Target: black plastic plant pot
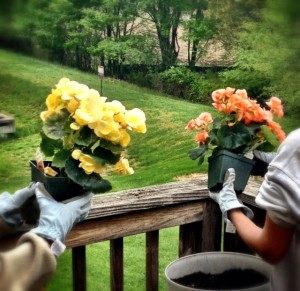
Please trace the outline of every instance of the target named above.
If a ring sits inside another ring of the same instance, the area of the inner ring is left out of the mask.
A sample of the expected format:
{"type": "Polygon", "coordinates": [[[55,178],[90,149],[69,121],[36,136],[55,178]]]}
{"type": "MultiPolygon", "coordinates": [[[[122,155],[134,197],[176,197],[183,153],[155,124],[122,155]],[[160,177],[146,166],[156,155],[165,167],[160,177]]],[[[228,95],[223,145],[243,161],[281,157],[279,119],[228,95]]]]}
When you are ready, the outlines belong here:
{"type": "MultiPolygon", "coordinates": [[[[46,189],[53,198],[57,201],[61,201],[65,200],[81,195],[86,191],[84,188],[67,177],[60,176],[54,177],[49,176],[42,172],[37,166],[36,161],[30,161],[31,173],[31,179],[35,182],[39,182],[43,183],[46,189]]],[[[44,166],[51,166],[51,161],[44,161],[44,166]]],[[[55,170],[59,170],[54,167],[51,167],[55,170]]]]}
{"type": "Polygon", "coordinates": [[[254,156],[253,159],[254,162],[255,160],[255,163],[252,169],[251,174],[251,175],[256,176],[260,176],[262,177],[267,173],[269,164],[261,160],[260,160],[254,156]]]}
{"type": "Polygon", "coordinates": [[[246,186],[253,166],[255,163],[255,161],[233,153],[227,150],[222,150],[215,153],[208,158],[208,187],[210,191],[218,191],[222,189],[225,175],[226,171],[230,168],[234,168],[236,176],[234,184],[234,189],[238,194],[242,193],[246,186]]]}

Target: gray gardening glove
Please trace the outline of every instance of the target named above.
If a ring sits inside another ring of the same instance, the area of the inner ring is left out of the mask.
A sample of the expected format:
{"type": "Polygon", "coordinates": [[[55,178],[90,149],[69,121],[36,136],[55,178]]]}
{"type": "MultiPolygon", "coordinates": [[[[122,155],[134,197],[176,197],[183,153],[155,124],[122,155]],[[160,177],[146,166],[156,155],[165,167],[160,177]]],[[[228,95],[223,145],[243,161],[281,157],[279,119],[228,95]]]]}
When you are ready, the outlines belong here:
{"type": "Polygon", "coordinates": [[[272,160],[276,157],[277,153],[275,152],[265,152],[257,150],[254,150],[253,153],[256,158],[268,164],[270,164],[272,160]]]}
{"type": "Polygon", "coordinates": [[[39,210],[36,206],[35,194],[36,184],[31,183],[28,187],[18,190],[12,195],[6,192],[0,195],[0,218],[3,228],[5,228],[4,232],[12,233],[29,230],[30,226],[29,226],[28,222],[38,218],[39,214],[39,210]]]}
{"type": "Polygon", "coordinates": [[[245,215],[251,219],[255,216],[254,215],[251,209],[240,203],[237,198],[236,194],[234,190],[235,172],[234,168],[229,168],[231,169],[228,169],[225,175],[223,186],[222,190],[219,192],[210,192],[209,195],[214,201],[218,203],[224,219],[226,223],[229,221],[228,216],[228,211],[233,209],[240,208],[241,208],[245,215]]]}
{"type": "Polygon", "coordinates": [[[59,240],[63,243],[68,233],[76,223],[84,220],[88,214],[92,204],[92,200],[93,193],[88,192],[83,195],[76,197],[76,199],[69,203],[57,202],[53,198],[47,191],[42,183],[37,183],[36,193],[37,201],[41,211],[40,216],[39,223],[37,227],[30,231],[46,239],[53,241],[59,240]]]}

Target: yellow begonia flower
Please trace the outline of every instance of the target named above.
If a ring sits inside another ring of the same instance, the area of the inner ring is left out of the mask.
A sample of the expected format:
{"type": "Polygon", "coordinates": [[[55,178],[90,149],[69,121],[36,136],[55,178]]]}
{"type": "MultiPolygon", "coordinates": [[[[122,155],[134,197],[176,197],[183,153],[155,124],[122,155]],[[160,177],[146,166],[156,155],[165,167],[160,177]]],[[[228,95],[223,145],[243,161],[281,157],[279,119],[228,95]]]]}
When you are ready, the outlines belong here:
{"type": "Polygon", "coordinates": [[[66,102],[67,102],[75,98],[76,93],[80,91],[79,90],[80,85],[78,82],[74,81],[70,81],[65,80],[64,82],[60,82],[57,84],[56,93],[60,95],[62,100],[66,102]]]}
{"type": "Polygon", "coordinates": [[[80,104],[77,100],[73,99],[72,100],[71,99],[69,103],[68,101],[67,108],[68,112],[72,114],[77,110],[80,104]]]}
{"type": "Polygon", "coordinates": [[[71,129],[76,131],[80,129],[80,125],[75,122],[74,122],[70,124],[70,127],[71,129]]]}
{"type": "Polygon", "coordinates": [[[117,164],[115,166],[114,171],[119,174],[133,174],[134,172],[133,168],[130,167],[129,164],[128,160],[125,158],[121,157],[117,164]]]}
{"type": "Polygon", "coordinates": [[[136,127],[137,128],[132,129],[136,132],[141,133],[146,133],[147,131],[146,124],[145,123],[141,125],[136,127]]]}
{"type": "Polygon", "coordinates": [[[72,154],[71,154],[73,159],[78,160],[79,159],[82,152],[80,151],[82,150],[76,149],[74,150],[73,150],[72,154]]]}
{"type": "Polygon", "coordinates": [[[77,88],[77,91],[75,93],[75,98],[80,101],[84,99],[88,98],[89,94],[89,90],[88,86],[87,86],[83,84],[79,84],[77,88]]]}
{"type": "Polygon", "coordinates": [[[116,100],[111,101],[113,102],[106,102],[106,103],[108,110],[113,111],[114,114],[123,113],[125,112],[125,108],[120,101],[116,100]]]}
{"type": "Polygon", "coordinates": [[[92,174],[95,168],[94,161],[90,156],[82,154],[79,159],[80,161],[79,167],[82,167],[86,174],[92,174]]]}
{"type": "Polygon", "coordinates": [[[99,136],[106,135],[107,135],[113,132],[117,132],[119,129],[119,124],[113,121],[113,112],[111,111],[106,110],[103,112],[103,116],[99,119],[97,123],[91,125],[90,128],[93,128],[95,132],[95,134],[99,136]]]}
{"type": "Polygon", "coordinates": [[[49,94],[46,99],[46,103],[48,110],[55,110],[58,106],[62,104],[61,98],[57,95],[52,93],[53,94],[49,94]]]}
{"type": "Polygon", "coordinates": [[[105,104],[99,97],[95,96],[89,96],[91,97],[81,100],[79,108],[75,111],[74,117],[73,117],[78,124],[82,126],[97,122],[101,119],[103,115],[103,111],[105,107],[105,104]]]}
{"type": "Polygon", "coordinates": [[[88,94],[88,98],[95,97],[96,97],[100,98],[103,103],[105,102],[107,98],[105,97],[100,97],[100,95],[98,91],[94,89],[89,89],[88,94]]]}
{"type": "Polygon", "coordinates": [[[72,152],[72,157],[75,159],[80,161],[79,167],[81,167],[85,172],[88,175],[92,174],[93,172],[99,174],[103,173],[106,167],[105,166],[105,165],[98,164],[90,155],[84,154],[83,154],[81,150],[77,149],[72,152]]]}
{"type": "Polygon", "coordinates": [[[43,122],[47,120],[46,119],[51,115],[51,112],[49,111],[44,111],[40,113],[40,117],[43,122]]]}
{"type": "Polygon", "coordinates": [[[125,121],[125,116],[123,112],[118,112],[120,113],[115,114],[113,118],[115,122],[116,122],[120,124],[122,128],[126,128],[127,126],[126,119],[125,121]]]}
{"type": "Polygon", "coordinates": [[[54,177],[58,175],[58,172],[56,171],[52,168],[48,166],[44,168],[44,173],[49,176],[54,177]]]}
{"type": "Polygon", "coordinates": [[[120,137],[120,142],[119,142],[120,144],[123,148],[128,146],[130,142],[131,139],[130,136],[126,130],[122,129],[120,131],[121,136],[120,137]]]}
{"type": "Polygon", "coordinates": [[[144,125],[146,120],[145,113],[141,110],[138,108],[134,108],[134,109],[126,111],[125,114],[125,118],[126,122],[132,129],[136,129],[137,128],[144,125]]]}
{"type": "Polygon", "coordinates": [[[56,86],[57,88],[60,87],[65,87],[70,81],[70,79],[63,77],[65,78],[61,78],[56,86]]]}

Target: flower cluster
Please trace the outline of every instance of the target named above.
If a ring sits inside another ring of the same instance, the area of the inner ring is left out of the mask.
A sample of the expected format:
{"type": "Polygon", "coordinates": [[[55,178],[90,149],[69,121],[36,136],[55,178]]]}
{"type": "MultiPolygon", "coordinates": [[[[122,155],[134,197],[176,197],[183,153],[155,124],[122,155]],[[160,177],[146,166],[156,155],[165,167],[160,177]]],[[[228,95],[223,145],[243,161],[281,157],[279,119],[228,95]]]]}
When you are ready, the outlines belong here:
{"type": "Polygon", "coordinates": [[[129,132],[146,133],[146,118],[144,112],[137,108],[128,110],[117,100],[108,102],[106,97],[101,97],[97,91],[75,81],[72,81],[67,78],[62,78],[48,96],[46,100],[47,110],[42,112],[40,116],[43,122],[41,149],[46,156],[53,156],[52,165],[59,168],[63,168],[68,177],[88,190],[96,192],[102,192],[106,191],[111,187],[109,182],[102,179],[101,175],[105,173],[108,165],[115,165],[115,171],[118,173],[127,173],[131,174],[135,171],[129,166],[128,160],[123,155],[123,149],[127,147],[130,143],[131,138],[129,132]]]}
{"type": "Polygon", "coordinates": [[[213,118],[209,112],[203,112],[196,118],[188,122],[186,129],[198,131],[195,137],[195,141],[200,146],[190,152],[190,156],[193,160],[199,158],[200,165],[204,161],[204,157],[210,144],[214,150],[226,149],[240,155],[245,155],[246,153],[255,149],[260,149],[266,151],[271,151],[278,146],[278,143],[282,142],[285,138],[285,134],[280,125],[273,120],[273,116],[283,118],[283,107],[280,99],[276,97],[271,97],[269,102],[266,103],[269,109],[262,108],[256,100],[250,98],[245,90],[238,90],[228,87],[224,89],[215,90],[212,94],[213,106],[217,111],[220,116],[213,118]]]}

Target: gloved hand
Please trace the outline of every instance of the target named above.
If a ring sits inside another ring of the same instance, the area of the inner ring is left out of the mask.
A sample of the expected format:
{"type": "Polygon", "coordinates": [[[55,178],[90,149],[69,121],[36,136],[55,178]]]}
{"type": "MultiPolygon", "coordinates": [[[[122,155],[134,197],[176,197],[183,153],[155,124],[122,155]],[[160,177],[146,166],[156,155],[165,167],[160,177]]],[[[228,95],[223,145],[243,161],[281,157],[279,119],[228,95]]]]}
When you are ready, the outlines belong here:
{"type": "Polygon", "coordinates": [[[209,195],[214,201],[218,203],[224,219],[226,223],[229,221],[228,216],[228,211],[233,209],[240,208],[241,208],[245,215],[251,219],[255,216],[254,215],[251,209],[240,203],[237,198],[236,194],[234,190],[235,172],[234,168],[229,168],[231,169],[228,169],[225,175],[223,186],[222,190],[219,192],[210,192],[209,195]]]}
{"type": "Polygon", "coordinates": [[[27,187],[17,191],[11,196],[7,191],[0,195],[0,217],[9,225],[7,226],[13,229],[9,232],[25,231],[28,230],[28,225],[24,225],[29,221],[32,221],[34,218],[37,219],[39,215],[39,210],[36,206],[35,195],[35,191],[36,185],[32,183],[27,187]],[[31,211],[25,211],[29,209],[31,211]]]}
{"type": "Polygon", "coordinates": [[[44,238],[54,241],[58,239],[62,242],[64,242],[66,236],[75,224],[79,222],[84,220],[88,214],[92,204],[92,200],[93,193],[87,193],[78,197],[79,198],[69,203],[57,202],[53,198],[47,191],[42,183],[37,183],[36,192],[37,201],[40,208],[40,214],[39,225],[30,231],[44,238]]]}
{"type": "Polygon", "coordinates": [[[256,158],[268,164],[270,164],[271,161],[276,157],[277,153],[275,152],[265,152],[257,150],[254,150],[253,153],[256,158]]]}
{"type": "Polygon", "coordinates": [[[269,164],[275,157],[277,154],[274,152],[266,152],[255,150],[253,152],[254,157],[253,160],[255,163],[251,171],[251,175],[256,176],[262,176],[262,177],[267,173],[269,164]]]}

